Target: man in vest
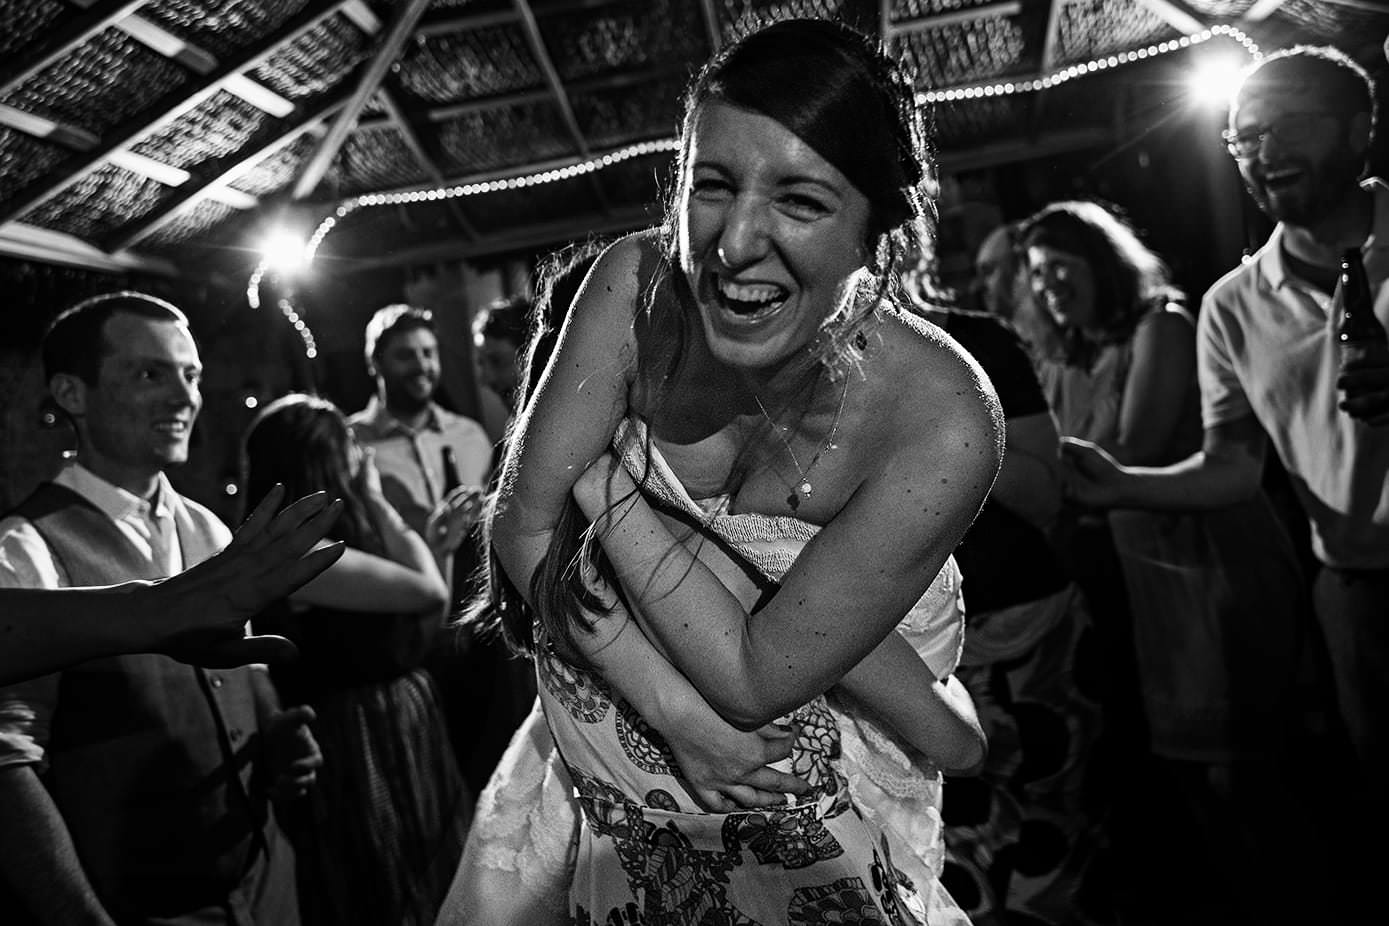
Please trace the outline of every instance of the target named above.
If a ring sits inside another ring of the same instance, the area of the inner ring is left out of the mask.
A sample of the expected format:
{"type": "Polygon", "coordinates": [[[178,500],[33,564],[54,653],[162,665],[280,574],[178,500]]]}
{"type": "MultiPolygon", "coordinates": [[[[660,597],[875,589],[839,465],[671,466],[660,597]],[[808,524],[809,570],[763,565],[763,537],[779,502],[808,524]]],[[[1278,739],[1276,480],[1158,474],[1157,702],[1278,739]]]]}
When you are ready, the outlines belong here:
{"type": "MultiPolygon", "coordinates": [[[[321,759],[306,726],[314,717],[306,706],[280,711],[263,666],[205,671],[153,653],[102,658],[0,691],[0,877],[12,897],[2,903],[6,923],[297,924],[298,918],[292,855],[273,818],[268,798],[294,796],[308,786],[321,759]]],[[[43,338],[43,362],[53,400],[73,421],[80,444],[77,457],[0,522],[0,586],[38,588],[99,585],[169,576],[210,557],[229,542],[230,532],[210,511],[174,492],[163,471],[187,458],[190,433],[201,404],[199,355],[184,314],[163,300],[128,292],[95,297],[60,315],[43,338]]]]}

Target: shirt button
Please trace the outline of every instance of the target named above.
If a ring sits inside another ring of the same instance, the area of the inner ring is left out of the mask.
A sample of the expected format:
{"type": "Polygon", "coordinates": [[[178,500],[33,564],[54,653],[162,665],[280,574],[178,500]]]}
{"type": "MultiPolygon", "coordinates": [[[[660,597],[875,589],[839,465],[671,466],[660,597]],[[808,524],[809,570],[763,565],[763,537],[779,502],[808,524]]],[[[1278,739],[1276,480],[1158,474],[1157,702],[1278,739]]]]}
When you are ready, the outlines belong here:
{"type": "Polygon", "coordinates": [[[232,728],[229,732],[229,738],[234,743],[240,741],[244,734],[239,728],[232,728]]]}
{"type": "Polygon", "coordinates": [[[215,688],[219,688],[223,686],[223,681],[221,677],[216,675],[212,675],[210,679],[211,686],[215,688]]]}

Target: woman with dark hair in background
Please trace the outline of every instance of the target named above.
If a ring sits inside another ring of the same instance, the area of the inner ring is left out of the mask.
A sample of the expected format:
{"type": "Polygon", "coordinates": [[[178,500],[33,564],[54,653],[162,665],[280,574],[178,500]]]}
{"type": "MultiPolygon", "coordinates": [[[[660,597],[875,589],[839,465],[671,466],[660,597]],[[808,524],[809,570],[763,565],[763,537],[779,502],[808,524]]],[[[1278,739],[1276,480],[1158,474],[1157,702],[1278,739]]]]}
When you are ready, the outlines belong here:
{"type": "MultiPolygon", "coordinates": [[[[1120,679],[1118,696],[1140,700],[1148,747],[1176,775],[1220,858],[1232,861],[1238,904],[1277,915],[1260,872],[1273,863],[1272,846],[1306,830],[1284,781],[1286,763],[1300,751],[1308,666],[1304,632],[1310,603],[1292,542],[1263,493],[1247,502],[1215,511],[1166,513],[1131,510],[1081,516],[1111,529],[1132,618],[1131,637],[1115,628],[1117,613],[1087,585],[1097,629],[1108,630],[1110,664],[1136,664],[1136,678],[1120,679]]],[[[1115,212],[1093,202],[1058,202],[1026,220],[1019,235],[1035,299],[1062,346],[1061,355],[1040,360],[1040,376],[1063,435],[1094,441],[1125,465],[1162,466],[1183,460],[1201,449],[1202,435],[1195,365],[1195,325],[1163,262],[1115,212]]],[[[1151,837],[1116,820],[1123,855],[1151,837]]],[[[1071,550],[1078,571],[1094,553],[1094,547],[1071,550]]],[[[1148,803],[1130,788],[1120,807],[1148,803]]],[[[1122,715],[1110,719],[1131,729],[1141,718],[1122,715]]],[[[1117,777],[1134,779],[1132,766],[1112,769],[1117,777]]]]}
{"type": "Polygon", "coordinates": [[[340,411],[329,401],[305,395],[289,395],[270,404],[254,420],[245,438],[246,496],[252,505],[279,482],[295,495],[322,490],[343,500],[343,514],[329,536],[348,545],[339,562],[255,620],[256,631],[287,636],[301,650],[298,662],[274,671],[277,686],[312,705],[318,716],[314,729],[326,761],[315,787],[297,808],[288,826],[297,852],[301,904],[305,923],[326,926],[432,923],[456,864],[467,829],[470,803],[449,743],[434,683],[419,663],[442,627],[448,594],[433,552],[384,499],[371,454],[358,448],[340,411]]]}
{"type": "MultiPolygon", "coordinates": [[[[839,765],[842,719],[821,697],[833,685],[886,722],[869,724],[879,756],[896,755],[903,780],[917,782],[913,759],[964,771],[982,758],[982,739],[966,696],[933,673],[894,628],[924,600],[992,480],[1000,448],[996,405],[968,359],[890,298],[904,225],[919,217],[920,148],[906,84],[862,36],[827,22],[788,21],[760,30],[727,48],[707,67],[688,94],[676,193],[665,233],[634,235],[609,248],[591,270],[510,447],[492,527],[497,558],[538,614],[536,654],[546,718],[579,796],[583,819],[570,902],[571,916],[601,920],[725,916],[775,924],[843,915],[922,923],[933,882],[914,883],[899,870],[890,837],[865,824],[839,765]],[[693,737],[691,717],[754,738],[740,774],[722,791],[690,783],[676,740],[693,737]],[[770,750],[755,738],[786,744],[796,778],[761,766],[770,750]],[[584,544],[570,497],[595,524],[584,544]]],[[[907,619],[913,634],[954,634],[956,624],[907,619]]]]}

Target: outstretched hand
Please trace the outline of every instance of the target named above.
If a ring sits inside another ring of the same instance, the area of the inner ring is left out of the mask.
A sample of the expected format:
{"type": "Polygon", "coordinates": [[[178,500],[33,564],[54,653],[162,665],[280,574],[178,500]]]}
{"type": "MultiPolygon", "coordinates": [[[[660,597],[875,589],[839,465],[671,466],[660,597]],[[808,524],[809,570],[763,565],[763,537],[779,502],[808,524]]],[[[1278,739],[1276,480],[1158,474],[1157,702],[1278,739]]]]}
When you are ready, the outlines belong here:
{"type": "Polygon", "coordinates": [[[276,513],[285,491],[278,485],[268,493],[236,533],[228,547],[214,557],[178,575],[150,585],[147,613],[160,621],[159,636],[164,642],[155,650],[184,662],[214,668],[282,660],[295,654],[293,643],[280,636],[245,636],[245,622],[263,608],[318,575],[341,556],[344,546],[339,542],[312,550],[338,517],[342,504],[321,491],[300,499],[276,513]]]}
{"type": "Polygon", "coordinates": [[[1071,437],[1061,437],[1062,472],[1064,493],[1067,498],[1088,507],[1097,508],[1111,508],[1118,504],[1122,469],[1114,457],[1093,442],[1071,437]]]}

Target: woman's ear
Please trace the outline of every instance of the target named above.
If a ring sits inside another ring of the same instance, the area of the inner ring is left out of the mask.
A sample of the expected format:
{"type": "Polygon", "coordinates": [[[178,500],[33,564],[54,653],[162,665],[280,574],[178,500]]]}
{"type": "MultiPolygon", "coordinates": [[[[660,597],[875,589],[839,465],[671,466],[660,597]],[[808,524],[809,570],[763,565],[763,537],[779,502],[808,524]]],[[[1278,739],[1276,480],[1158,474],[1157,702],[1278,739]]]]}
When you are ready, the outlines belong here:
{"type": "Polygon", "coordinates": [[[58,373],[50,378],[49,385],[50,394],[57,405],[70,416],[75,418],[85,415],[88,386],[79,376],[69,373],[58,373]]]}

